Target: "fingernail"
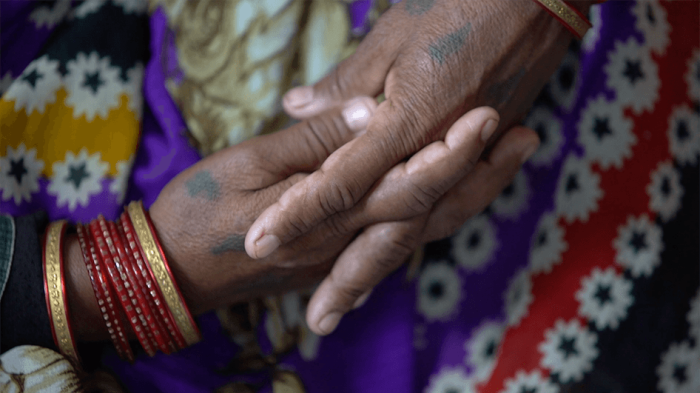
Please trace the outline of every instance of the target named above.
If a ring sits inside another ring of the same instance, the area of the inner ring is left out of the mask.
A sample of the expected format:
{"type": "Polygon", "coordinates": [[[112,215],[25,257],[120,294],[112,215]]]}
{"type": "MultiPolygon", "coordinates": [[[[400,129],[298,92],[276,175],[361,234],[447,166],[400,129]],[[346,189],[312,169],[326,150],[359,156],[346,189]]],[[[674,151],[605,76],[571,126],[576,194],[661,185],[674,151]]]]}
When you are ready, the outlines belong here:
{"type": "Polygon", "coordinates": [[[354,131],[360,131],[365,129],[368,125],[371,114],[363,99],[356,99],[351,101],[347,107],[342,112],[343,119],[349,128],[354,131]]]}
{"type": "Polygon", "coordinates": [[[329,334],[333,332],[337,326],[342,316],[339,312],[331,312],[321,319],[319,323],[319,328],[323,334],[329,334]]]}
{"type": "Polygon", "coordinates": [[[527,147],[524,151],[522,157],[522,161],[523,163],[527,161],[537,150],[539,146],[538,144],[534,143],[527,147]]]}
{"type": "Polygon", "coordinates": [[[498,122],[497,121],[493,119],[489,119],[485,124],[481,132],[481,139],[483,142],[487,142],[493,134],[497,128],[498,124],[498,122]]]}
{"type": "Polygon", "coordinates": [[[361,295],[355,302],[353,305],[353,309],[356,309],[364,305],[368,299],[372,291],[370,290],[361,295]]]}
{"type": "Polygon", "coordinates": [[[288,105],[295,108],[302,107],[306,105],[312,101],[314,96],[313,92],[313,88],[309,86],[303,86],[294,88],[287,92],[284,98],[288,105]]]}
{"type": "Polygon", "coordinates": [[[265,235],[255,242],[256,250],[256,254],[257,258],[263,258],[269,255],[278,248],[281,243],[280,242],[277,236],[271,235],[265,235]]]}

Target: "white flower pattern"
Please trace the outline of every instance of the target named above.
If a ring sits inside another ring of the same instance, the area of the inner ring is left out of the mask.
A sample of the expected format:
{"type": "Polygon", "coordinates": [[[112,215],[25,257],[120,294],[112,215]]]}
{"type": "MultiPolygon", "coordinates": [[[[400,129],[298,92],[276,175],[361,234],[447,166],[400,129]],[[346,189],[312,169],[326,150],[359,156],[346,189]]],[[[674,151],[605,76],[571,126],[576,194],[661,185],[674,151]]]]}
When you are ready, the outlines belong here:
{"type": "Polygon", "coordinates": [[[660,162],[658,166],[651,174],[651,183],[647,186],[646,191],[649,196],[649,208],[658,214],[662,221],[667,222],[675,217],[681,206],[684,193],[684,189],[681,183],[681,177],[680,173],[673,165],[670,161],[660,162]]]}
{"type": "Polygon", "coordinates": [[[583,379],[584,375],[592,370],[594,361],[599,353],[597,346],[597,335],[581,325],[577,319],[566,322],[559,318],[554,327],[545,331],[545,341],[540,344],[538,348],[543,355],[541,362],[541,366],[550,370],[552,374],[556,374],[558,381],[562,383],[577,382],[583,379]]]}
{"type": "Polygon", "coordinates": [[[583,278],[581,289],[574,294],[580,305],[578,311],[580,315],[593,322],[598,330],[609,328],[614,330],[618,327],[620,322],[626,318],[628,308],[633,304],[632,283],[617,273],[614,268],[609,268],[604,271],[595,266],[591,275],[583,278]]]}
{"type": "Polygon", "coordinates": [[[615,42],[615,48],[609,56],[608,61],[604,68],[607,78],[607,86],[616,92],[616,101],[623,106],[631,106],[635,114],[640,114],[646,111],[651,111],[658,100],[661,82],[658,73],[657,65],[651,58],[649,47],[638,44],[634,38],[629,38],[627,42],[615,42]]]}
{"type": "Polygon", "coordinates": [[[559,393],[559,389],[558,386],[550,382],[547,378],[543,377],[539,370],[535,370],[529,373],[519,369],[514,378],[505,379],[505,388],[499,393],[559,393]]]}
{"type": "Polygon", "coordinates": [[[529,268],[532,273],[547,273],[551,272],[554,265],[561,263],[562,259],[562,254],[568,249],[568,245],[565,239],[565,229],[558,224],[558,219],[556,215],[552,213],[546,213],[540,220],[532,238],[529,257],[529,268]]]}
{"type": "Polygon", "coordinates": [[[672,27],[668,24],[666,10],[661,6],[657,0],[643,0],[636,2],[632,10],[636,18],[636,29],[644,35],[645,44],[655,53],[659,55],[665,54],[668,45],[670,41],[669,35],[672,27]]]}
{"type": "Polygon", "coordinates": [[[586,160],[581,159],[572,154],[565,160],[558,183],[555,200],[557,214],[563,217],[569,223],[579,220],[587,222],[590,214],[598,209],[598,202],[603,196],[603,191],[600,187],[600,176],[592,171],[589,164],[586,160]]]}
{"type": "Polygon", "coordinates": [[[461,290],[461,281],[455,269],[446,262],[427,263],[420,275],[418,285],[418,300],[417,304],[419,313],[423,315],[427,321],[446,321],[452,318],[455,314],[462,295],[461,290]]]}
{"type": "Polygon", "coordinates": [[[661,228],[654,223],[650,221],[648,215],[644,214],[637,218],[629,216],[626,224],[618,227],[618,236],[613,242],[613,246],[616,251],[615,261],[620,265],[628,269],[633,278],[637,278],[643,276],[649,277],[655,268],[661,263],[661,253],[664,248],[661,228]]]}
{"type": "Polygon", "coordinates": [[[111,183],[109,187],[110,192],[116,196],[118,204],[122,204],[124,200],[127,190],[129,177],[131,173],[132,165],[133,167],[134,156],[132,155],[128,160],[124,160],[117,162],[116,166],[117,170],[117,174],[111,183]]]}
{"type": "Polygon", "coordinates": [[[565,56],[556,72],[552,76],[548,85],[554,102],[563,108],[570,109],[574,103],[578,89],[579,79],[578,75],[579,69],[579,55],[570,49],[565,56]]]}
{"type": "Polygon", "coordinates": [[[7,71],[4,76],[0,79],[0,96],[4,95],[4,93],[8,91],[14,80],[10,71],[7,71]]]}
{"type": "Polygon", "coordinates": [[[453,257],[459,266],[469,271],[481,271],[493,258],[494,253],[497,247],[497,240],[494,227],[487,216],[482,214],[469,219],[452,239],[452,253],[453,257]]]}
{"type": "Polygon", "coordinates": [[[531,192],[528,183],[527,175],[521,170],[515,176],[512,183],[504,189],[498,197],[493,201],[491,205],[494,215],[500,218],[510,220],[517,220],[528,207],[531,192]]]}
{"type": "Polygon", "coordinates": [[[475,381],[480,382],[486,381],[490,377],[496,362],[501,341],[505,332],[505,328],[502,323],[486,320],[474,329],[470,338],[465,344],[465,350],[467,354],[465,358],[465,363],[471,366],[474,370],[471,374],[475,381]]]}
{"type": "Polygon", "coordinates": [[[700,115],[692,111],[687,105],[674,108],[673,112],[669,119],[669,124],[667,133],[669,142],[669,148],[676,161],[685,165],[695,165],[697,162],[698,154],[700,154],[700,115]]]}
{"type": "Polygon", "coordinates": [[[124,88],[129,100],[128,109],[135,113],[140,121],[142,117],[143,107],[143,89],[144,68],[141,63],[137,63],[134,67],[130,68],[127,72],[127,81],[124,86],[124,88]]]}
{"type": "Polygon", "coordinates": [[[6,201],[12,198],[17,206],[23,201],[31,202],[31,194],[39,191],[39,178],[45,165],[43,161],[37,158],[37,153],[36,149],[31,149],[27,150],[25,144],[20,144],[15,150],[8,145],[5,157],[0,157],[0,190],[2,190],[2,200],[6,201]]]}
{"type": "Polygon", "coordinates": [[[71,17],[74,18],[82,19],[93,13],[97,12],[103,5],[107,3],[107,0],[84,0],[80,5],[75,8],[71,14],[71,17]]]}
{"type": "Polygon", "coordinates": [[[658,378],[657,388],[664,393],[697,393],[700,389],[700,353],[697,345],[692,347],[687,340],[679,344],[673,342],[668,349],[661,357],[661,361],[656,370],[658,378]]]}
{"type": "Polygon", "coordinates": [[[62,81],[61,76],[58,70],[59,66],[59,62],[55,60],[51,60],[46,54],[30,63],[23,72],[11,85],[3,98],[6,100],[15,102],[14,111],[17,112],[24,108],[26,114],[29,115],[35,110],[43,115],[46,105],[56,102],[56,93],[61,86],[62,81]]]}
{"type": "Polygon", "coordinates": [[[532,294],[532,285],[529,274],[528,269],[521,269],[514,274],[504,295],[504,297],[508,326],[518,326],[523,318],[528,314],[529,305],[533,302],[534,298],[532,294]]]}
{"type": "Polygon", "coordinates": [[[68,72],[65,78],[65,85],[68,92],[65,105],[72,107],[74,117],[79,118],[84,115],[88,121],[92,121],[97,115],[106,119],[111,109],[119,107],[120,103],[120,96],[125,90],[123,85],[119,78],[119,68],[112,66],[108,57],[100,58],[97,52],[92,52],[89,56],[79,52],[75,59],[68,62],[66,67],[68,72]]]}
{"type": "Polygon", "coordinates": [[[560,150],[564,143],[564,138],[562,134],[562,123],[551,111],[545,107],[540,106],[533,109],[525,122],[526,126],[536,131],[540,139],[540,146],[533,156],[527,161],[533,165],[540,166],[550,166],[560,153],[560,150]]]}
{"type": "Polygon", "coordinates": [[[686,82],[688,86],[688,95],[697,102],[700,102],[700,49],[696,49],[693,53],[693,56],[689,59],[687,67],[689,68],[685,76],[686,82]]]}
{"type": "Polygon", "coordinates": [[[637,139],[632,130],[633,125],[631,120],[627,119],[624,115],[622,106],[614,102],[609,102],[603,95],[589,102],[581,117],[578,127],[578,143],[585,148],[585,158],[600,165],[601,169],[606,170],[611,166],[622,169],[624,159],[632,157],[632,146],[637,143],[637,139]]]}
{"type": "Polygon", "coordinates": [[[71,0],[55,0],[52,6],[43,6],[35,8],[30,15],[29,19],[34,22],[37,29],[40,29],[44,27],[51,29],[60,23],[69,12],[71,8],[71,0]]]}
{"type": "Polygon", "coordinates": [[[47,190],[49,194],[57,196],[56,204],[59,208],[68,205],[69,211],[74,211],[78,205],[87,206],[91,195],[99,194],[102,190],[102,180],[109,168],[108,164],[101,161],[101,154],[99,151],[89,156],[87,149],[83,148],[76,157],[72,151],[67,151],[63,162],[55,162],[53,165],[53,174],[47,190]]]}

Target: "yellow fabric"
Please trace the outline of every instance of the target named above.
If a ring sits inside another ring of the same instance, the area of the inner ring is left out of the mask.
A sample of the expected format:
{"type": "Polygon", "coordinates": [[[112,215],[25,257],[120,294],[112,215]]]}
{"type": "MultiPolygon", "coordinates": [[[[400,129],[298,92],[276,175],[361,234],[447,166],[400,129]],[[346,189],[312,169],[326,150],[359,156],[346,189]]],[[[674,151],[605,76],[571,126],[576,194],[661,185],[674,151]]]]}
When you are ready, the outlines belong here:
{"type": "Polygon", "coordinates": [[[96,116],[91,122],[83,115],[76,119],[73,115],[73,110],[64,103],[68,92],[62,87],[56,92],[56,103],[46,105],[42,114],[34,109],[29,116],[24,109],[15,110],[15,102],[4,97],[0,101],[0,118],[2,122],[2,133],[0,133],[0,152],[5,152],[9,146],[15,149],[23,143],[27,150],[36,148],[37,154],[45,163],[42,174],[49,179],[53,174],[53,163],[64,161],[67,151],[77,153],[85,147],[89,154],[100,152],[102,161],[109,164],[108,174],[115,177],[118,172],[117,163],[128,160],[134,154],[138,142],[140,126],[138,115],[129,109],[130,98],[125,94],[120,95],[121,105],[117,108],[110,110],[107,118],[96,116]]]}

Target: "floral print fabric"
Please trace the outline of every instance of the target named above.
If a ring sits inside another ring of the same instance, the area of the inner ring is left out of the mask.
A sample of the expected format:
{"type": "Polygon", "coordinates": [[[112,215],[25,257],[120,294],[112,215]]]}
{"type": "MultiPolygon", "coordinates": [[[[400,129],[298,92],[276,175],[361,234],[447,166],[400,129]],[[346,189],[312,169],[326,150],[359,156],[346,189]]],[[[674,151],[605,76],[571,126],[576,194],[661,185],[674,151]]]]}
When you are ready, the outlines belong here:
{"type": "MultiPolygon", "coordinates": [[[[700,5],[696,2],[643,0],[606,2],[591,9],[594,27],[579,45],[573,46],[525,121],[540,134],[542,146],[508,188],[481,214],[469,220],[453,237],[425,246],[418,274],[401,269],[379,285],[363,307],[347,315],[335,333],[323,339],[312,335],[304,325],[306,292],[236,306],[198,318],[205,341],[174,356],[140,357],[134,365],[124,364],[109,350],[103,361],[131,391],[329,392],[500,392],[631,391],[700,392],[700,302],[698,156],[700,152],[700,5]]],[[[264,61],[243,60],[219,65],[235,76],[246,70],[261,70],[260,97],[235,109],[253,123],[226,120],[224,107],[194,105],[215,96],[206,83],[207,70],[197,65],[182,31],[189,9],[176,9],[178,2],[162,1],[150,17],[151,58],[118,63],[118,55],[82,49],[65,58],[37,49],[22,67],[19,58],[2,57],[3,86],[9,86],[0,103],[3,132],[0,141],[1,211],[19,215],[41,207],[55,217],[85,220],[99,214],[117,214],[122,199],[144,198],[148,205],[170,178],[199,158],[186,139],[193,137],[200,152],[205,153],[277,125],[279,108],[250,109],[274,92],[274,103],[290,84],[310,82],[299,69],[285,70],[284,83],[272,83],[269,66],[285,56],[272,50],[264,61]],[[144,96],[141,104],[129,80],[143,71],[144,96]],[[107,149],[102,144],[119,131],[124,148],[107,149]],[[118,129],[99,127],[106,117],[124,125],[118,129]],[[86,97],[100,97],[93,103],[79,102],[86,97]],[[219,130],[198,136],[198,129],[219,130]],[[63,122],[44,121],[55,114],[63,122]],[[8,123],[15,131],[9,136],[4,131],[8,123]]],[[[49,6],[9,8],[3,1],[3,14],[23,15],[16,29],[32,29],[32,37],[48,37],[61,23],[74,24],[113,9],[128,19],[141,11],[130,1],[89,1],[67,11],[60,1],[49,6]]],[[[362,0],[333,9],[331,19],[344,14],[348,40],[364,32],[385,5],[362,0]]],[[[249,3],[250,31],[294,10],[297,1],[249,3]]],[[[315,72],[341,59],[347,48],[332,36],[334,52],[315,72]]],[[[232,14],[247,2],[230,2],[232,14]]],[[[15,44],[3,38],[3,54],[15,44]]],[[[290,33],[285,43],[303,40],[290,33]]],[[[230,83],[252,83],[236,76],[230,83]]]]}

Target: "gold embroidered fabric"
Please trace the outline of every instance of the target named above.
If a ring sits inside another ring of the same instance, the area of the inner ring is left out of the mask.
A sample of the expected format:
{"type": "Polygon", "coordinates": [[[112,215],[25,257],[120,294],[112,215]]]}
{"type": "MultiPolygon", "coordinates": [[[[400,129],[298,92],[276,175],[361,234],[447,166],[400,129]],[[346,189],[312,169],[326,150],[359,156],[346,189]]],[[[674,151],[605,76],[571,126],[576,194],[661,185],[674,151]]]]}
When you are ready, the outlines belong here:
{"type": "MultiPolygon", "coordinates": [[[[284,128],[291,121],[282,113],[281,96],[293,86],[310,84],[318,80],[341,60],[351,54],[360,39],[351,35],[347,2],[336,0],[203,0],[194,2],[181,0],[151,0],[151,8],[161,7],[166,14],[177,52],[178,71],[166,76],[167,89],[180,109],[198,149],[205,155],[255,136],[284,128]]],[[[386,3],[375,8],[388,8],[386,3]]],[[[163,59],[170,62],[175,59],[163,59]]]]}

